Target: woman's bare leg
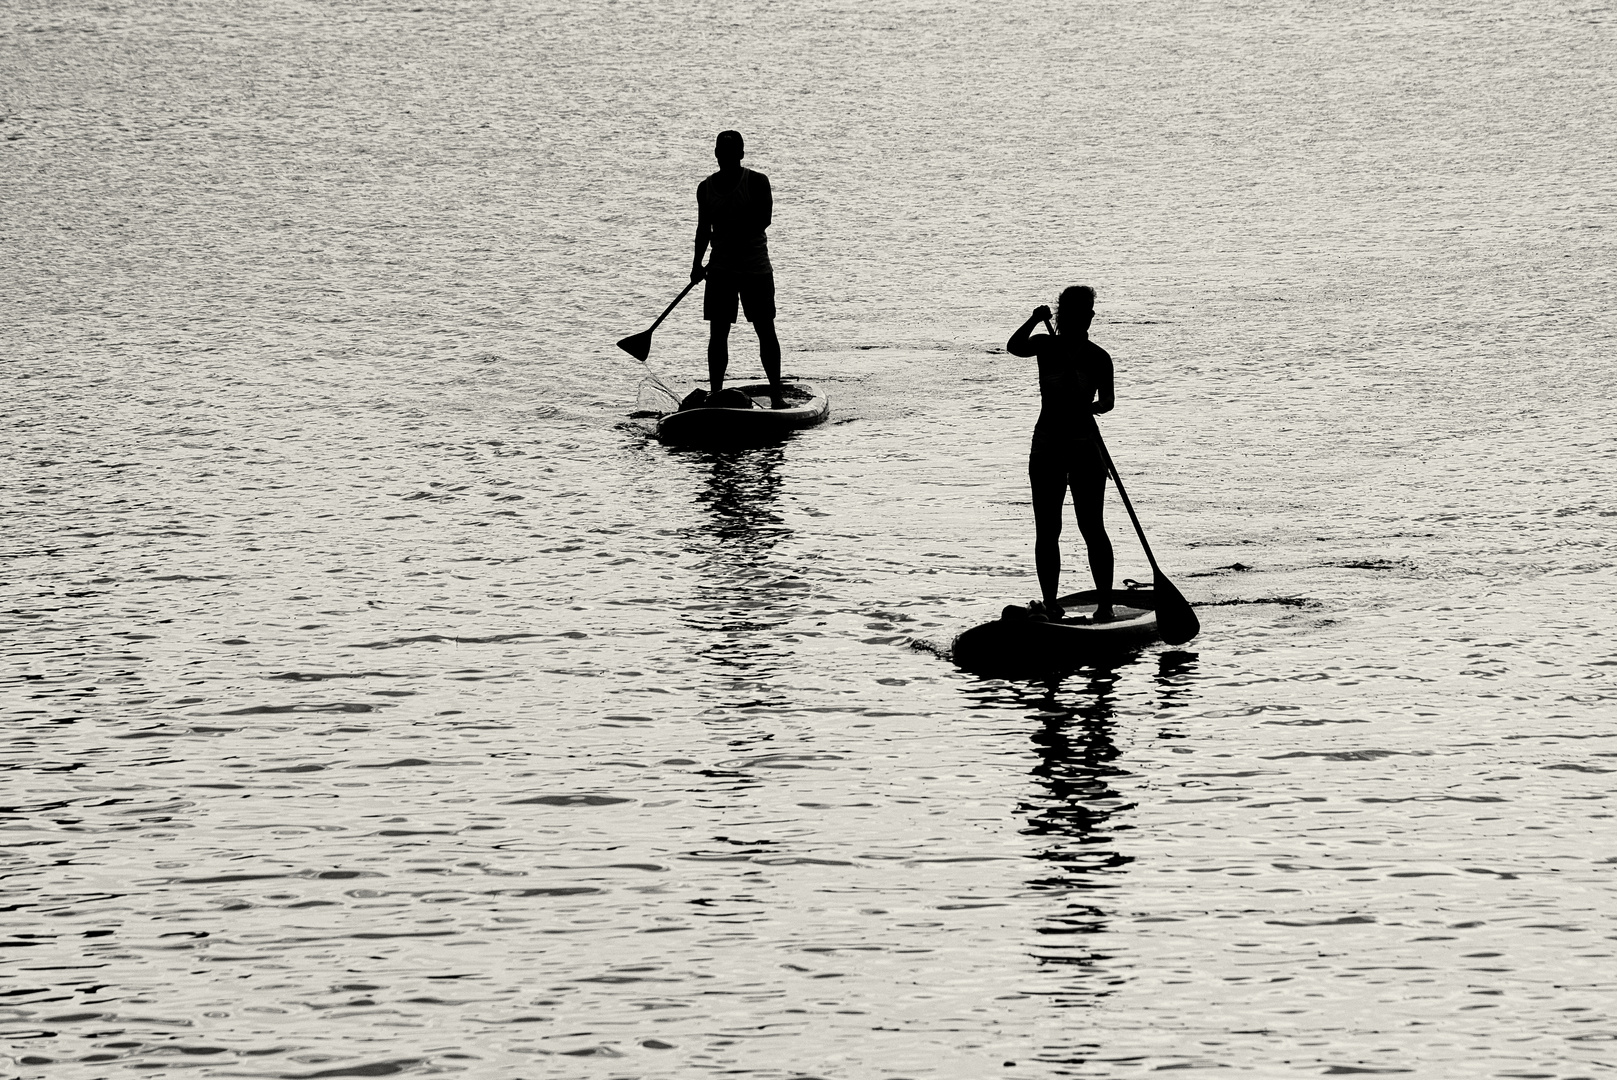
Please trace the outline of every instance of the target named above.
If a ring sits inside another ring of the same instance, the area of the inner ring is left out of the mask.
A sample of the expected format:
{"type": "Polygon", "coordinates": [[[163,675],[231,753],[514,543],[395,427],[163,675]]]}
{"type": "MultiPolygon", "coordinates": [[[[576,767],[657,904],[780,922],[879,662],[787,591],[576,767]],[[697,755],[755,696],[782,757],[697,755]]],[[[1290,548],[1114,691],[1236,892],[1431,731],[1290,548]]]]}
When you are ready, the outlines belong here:
{"type": "Polygon", "coordinates": [[[1111,591],[1114,566],[1114,552],[1103,522],[1103,514],[1106,476],[1104,472],[1090,470],[1083,473],[1073,473],[1071,485],[1077,522],[1087,548],[1088,560],[1098,597],[1095,618],[1099,622],[1113,617],[1111,591]]]}
{"type": "Polygon", "coordinates": [[[1066,469],[1056,456],[1033,454],[1029,460],[1029,478],[1036,526],[1035,557],[1036,571],[1046,609],[1052,618],[1060,618],[1060,612],[1057,603],[1061,565],[1059,542],[1062,530],[1062,514],[1068,482],[1066,469]]]}

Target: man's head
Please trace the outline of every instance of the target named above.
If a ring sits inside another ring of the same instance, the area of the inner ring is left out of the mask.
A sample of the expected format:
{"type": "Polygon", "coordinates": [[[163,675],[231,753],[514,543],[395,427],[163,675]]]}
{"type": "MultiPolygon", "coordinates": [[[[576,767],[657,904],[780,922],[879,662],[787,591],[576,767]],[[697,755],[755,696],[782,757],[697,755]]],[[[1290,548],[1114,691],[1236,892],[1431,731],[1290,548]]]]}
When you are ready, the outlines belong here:
{"type": "Polygon", "coordinates": [[[722,169],[736,166],[744,156],[744,139],[738,131],[726,130],[718,134],[715,141],[714,155],[722,169]]]}

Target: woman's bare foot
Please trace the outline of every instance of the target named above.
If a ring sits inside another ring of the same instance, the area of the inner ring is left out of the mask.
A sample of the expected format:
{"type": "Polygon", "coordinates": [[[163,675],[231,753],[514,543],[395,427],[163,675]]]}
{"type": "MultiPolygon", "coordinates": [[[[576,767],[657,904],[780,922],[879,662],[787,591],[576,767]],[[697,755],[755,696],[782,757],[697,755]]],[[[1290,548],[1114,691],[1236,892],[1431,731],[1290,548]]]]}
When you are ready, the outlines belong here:
{"type": "Polygon", "coordinates": [[[1047,603],[1036,599],[1028,605],[1028,613],[1030,620],[1036,620],[1054,622],[1062,622],[1064,612],[1059,605],[1047,603]]]}
{"type": "Polygon", "coordinates": [[[1091,617],[1090,621],[1094,623],[1102,623],[1114,621],[1116,617],[1114,611],[1109,605],[1105,607],[1098,608],[1091,617]]]}

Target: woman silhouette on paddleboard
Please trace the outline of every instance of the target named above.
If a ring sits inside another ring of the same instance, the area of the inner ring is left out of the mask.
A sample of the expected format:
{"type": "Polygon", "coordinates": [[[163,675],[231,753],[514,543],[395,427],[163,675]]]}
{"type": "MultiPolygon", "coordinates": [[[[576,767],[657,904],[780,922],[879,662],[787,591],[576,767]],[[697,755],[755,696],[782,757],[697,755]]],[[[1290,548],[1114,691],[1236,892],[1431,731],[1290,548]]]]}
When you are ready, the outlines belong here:
{"type": "Polygon", "coordinates": [[[1094,441],[1094,415],[1110,411],[1114,405],[1113,366],[1110,354],[1087,338],[1094,312],[1095,290],[1079,284],[1065,289],[1059,296],[1054,334],[1031,334],[1034,327],[1052,317],[1049,307],[1040,305],[1009,339],[1006,350],[1016,356],[1037,358],[1042,407],[1033,432],[1028,468],[1036,527],[1035,564],[1043,601],[1030,604],[1030,612],[1056,622],[1064,616],[1057,602],[1061,565],[1059,544],[1066,491],[1071,489],[1077,523],[1084,540],[1098,601],[1092,621],[1103,622],[1113,618],[1111,595],[1114,553],[1102,519],[1108,468],[1094,441]]]}

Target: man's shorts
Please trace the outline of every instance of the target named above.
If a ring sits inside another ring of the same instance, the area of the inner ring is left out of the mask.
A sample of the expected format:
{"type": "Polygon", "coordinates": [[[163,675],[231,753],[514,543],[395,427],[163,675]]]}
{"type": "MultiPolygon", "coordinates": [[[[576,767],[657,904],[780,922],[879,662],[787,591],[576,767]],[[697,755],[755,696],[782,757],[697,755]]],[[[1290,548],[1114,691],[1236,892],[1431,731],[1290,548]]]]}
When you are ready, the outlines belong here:
{"type": "Polygon", "coordinates": [[[774,283],[772,273],[736,273],[720,270],[707,273],[703,305],[703,317],[710,322],[735,323],[739,305],[749,322],[773,321],[776,316],[774,283]]]}

